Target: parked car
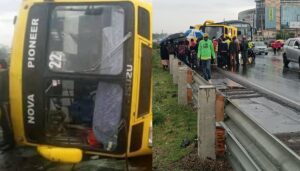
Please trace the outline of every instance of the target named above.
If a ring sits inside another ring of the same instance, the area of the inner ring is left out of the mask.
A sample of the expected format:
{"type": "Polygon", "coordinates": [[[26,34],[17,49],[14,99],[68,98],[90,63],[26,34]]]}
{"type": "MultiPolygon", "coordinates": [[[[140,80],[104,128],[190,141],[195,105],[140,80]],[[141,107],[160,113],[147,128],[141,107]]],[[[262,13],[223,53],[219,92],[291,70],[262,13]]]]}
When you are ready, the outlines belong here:
{"type": "Polygon", "coordinates": [[[253,42],[254,46],[253,50],[255,54],[259,54],[259,55],[263,54],[268,55],[268,49],[265,43],[261,41],[256,41],[258,42],[253,42]]]}
{"type": "Polygon", "coordinates": [[[286,41],[284,46],[283,61],[285,67],[288,67],[288,65],[290,62],[294,62],[299,64],[299,68],[300,66],[300,37],[296,38],[291,38],[286,41]]]}

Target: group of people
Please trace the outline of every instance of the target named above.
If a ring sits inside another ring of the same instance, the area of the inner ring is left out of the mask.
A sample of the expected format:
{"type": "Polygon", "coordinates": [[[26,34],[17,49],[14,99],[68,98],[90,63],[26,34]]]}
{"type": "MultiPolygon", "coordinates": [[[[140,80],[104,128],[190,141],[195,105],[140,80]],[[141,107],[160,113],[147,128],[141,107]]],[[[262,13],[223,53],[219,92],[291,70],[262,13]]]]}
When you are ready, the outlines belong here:
{"type": "MultiPolygon", "coordinates": [[[[229,37],[225,38],[226,37],[220,37],[217,41],[216,39],[212,40],[216,43],[218,47],[215,51],[218,57],[218,66],[223,68],[227,68],[238,67],[240,64],[239,54],[241,54],[242,59],[242,63],[244,66],[248,63],[248,59],[249,49],[253,47],[252,43],[247,41],[247,39],[244,35],[241,41],[240,41],[235,37],[234,36],[231,40],[229,37]]],[[[255,54],[252,54],[252,57],[255,58],[255,54]]]]}
{"type": "Polygon", "coordinates": [[[273,50],[274,55],[276,55],[276,52],[279,52],[280,50],[283,46],[283,45],[280,41],[276,41],[272,43],[271,46],[273,50]]]}
{"type": "Polygon", "coordinates": [[[178,59],[182,61],[187,65],[195,69],[202,70],[203,75],[205,79],[209,82],[211,82],[211,64],[215,64],[217,61],[217,66],[224,69],[234,67],[240,65],[239,58],[239,53],[241,53],[243,61],[243,65],[246,65],[248,58],[248,53],[249,43],[244,35],[242,41],[240,41],[235,37],[231,38],[222,36],[218,39],[214,38],[210,41],[209,36],[206,32],[202,38],[196,40],[192,39],[189,41],[187,40],[178,42],[178,44],[174,44],[173,42],[166,42],[161,45],[161,51],[162,64],[164,69],[168,69],[168,62],[170,54],[174,54],[178,59]]]}
{"type": "Polygon", "coordinates": [[[185,64],[190,66],[191,67],[196,67],[196,62],[197,56],[196,58],[198,46],[197,42],[194,41],[194,39],[191,39],[191,41],[186,40],[175,43],[173,41],[163,42],[160,45],[160,53],[163,69],[166,70],[168,69],[169,61],[169,55],[172,55],[176,56],[179,60],[183,61],[185,64]]]}

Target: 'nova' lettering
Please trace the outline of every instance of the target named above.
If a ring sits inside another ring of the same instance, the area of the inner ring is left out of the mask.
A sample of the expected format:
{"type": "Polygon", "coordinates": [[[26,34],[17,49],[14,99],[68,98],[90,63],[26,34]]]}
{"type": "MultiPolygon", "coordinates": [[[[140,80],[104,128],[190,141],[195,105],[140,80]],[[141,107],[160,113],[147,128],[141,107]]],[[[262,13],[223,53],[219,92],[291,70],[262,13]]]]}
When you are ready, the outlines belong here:
{"type": "Polygon", "coordinates": [[[27,123],[30,124],[35,124],[35,111],[34,109],[35,105],[34,94],[30,95],[28,95],[27,98],[27,123]]]}

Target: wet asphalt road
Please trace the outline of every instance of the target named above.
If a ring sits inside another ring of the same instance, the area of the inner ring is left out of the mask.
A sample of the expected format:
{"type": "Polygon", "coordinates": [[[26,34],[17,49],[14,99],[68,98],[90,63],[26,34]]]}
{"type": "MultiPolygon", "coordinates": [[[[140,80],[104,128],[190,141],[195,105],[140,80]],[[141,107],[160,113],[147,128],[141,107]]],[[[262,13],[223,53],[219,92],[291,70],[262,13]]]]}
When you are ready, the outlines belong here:
{"type": "MultiPolygon", "coordinates": [[[[253,98],[236,99],[232,101],[248,115],[263,127],[270,133],[274,135],[279,139],[297,154],[300,155],[300,113],[282,104],[263,97],[253,98]]],[[[231,71],[245,78],[249,81],[253,83],[291,100],[299,104],[300,102],[300,71],[299,64],[295,63],[290,63],[288,68],[283,68],[282,56],[282,52],[276,55],[274,55],[272,51],[267,55],[257,55],[255,64],[245,66],[247,67],[240,66],[238,70],[232,69],[231,71]]],[[[218,81],[222,83],[222,80],[218,81]]],[[[229,84],[227,80],[227,86],[229,84]]]]}
{"type": "Polygon", "coordinates": [[[282,52],[276,55],[275,55],[270,51],[268,55],[256,55],[256,64],[250,65],[245,68],[241,66],[237,72],[240,75],[248,79],[247,80],[272,91],[278,94],[294,101],[300,104],[300,71],[299,64],[295,63],[290,63],[288,68],[283,68],[282,56],[282,52]]]}

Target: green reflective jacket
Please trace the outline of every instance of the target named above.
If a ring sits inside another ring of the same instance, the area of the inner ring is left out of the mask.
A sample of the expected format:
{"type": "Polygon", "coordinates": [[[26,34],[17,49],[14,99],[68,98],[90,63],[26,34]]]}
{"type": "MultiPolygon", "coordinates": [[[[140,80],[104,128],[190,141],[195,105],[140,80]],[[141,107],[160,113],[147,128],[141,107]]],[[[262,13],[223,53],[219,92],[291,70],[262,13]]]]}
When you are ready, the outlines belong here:
{"type": "Polygon", "coordinates": [[[203,60],[210,60],[212,58],[214,59],[215,58],[215,54],[213,44],[211,40],[206,40],[208,41],[202,40],[201,40],[198,47],[198,54],[197,52],[198,59],[203,60]]]}

